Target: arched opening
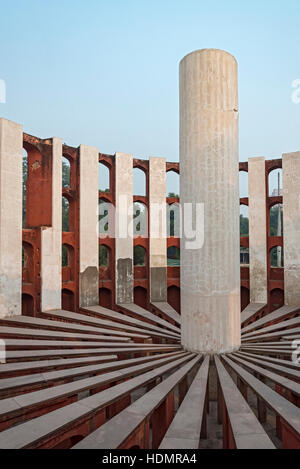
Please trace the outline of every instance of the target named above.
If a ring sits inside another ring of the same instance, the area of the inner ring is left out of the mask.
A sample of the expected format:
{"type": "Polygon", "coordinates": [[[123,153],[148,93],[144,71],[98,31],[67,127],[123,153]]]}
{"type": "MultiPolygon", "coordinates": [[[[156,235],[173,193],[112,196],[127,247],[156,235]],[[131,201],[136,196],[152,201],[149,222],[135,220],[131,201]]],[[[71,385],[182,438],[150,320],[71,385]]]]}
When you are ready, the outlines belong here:
{"type": "Polygon", "coordinates": [[[32,245],[26,242],[22,242],[22,274],[23,282],[26,283],[33,283],[34,275],[34,266],[33,262],[34,250],[32,245]]]}
{"type": "Polygon", "coordinates": [[[239,173],[239,188],[240,198],[248,198],[248,172],[243,170],[240,170],[239,173]]]}
{"type": "Polygon", "coordinates": [[[276,204],[270,208],[270,221],[269,219],[270,225],[270,236],[276,236],[280,237],[283,236],[283,214],[282,205],[280,204],[276,204]]]}
{"type": "Polygon", "coordinates": [[[69,161],[64,155],[62,158],[62,187],[64,187],[69,188],[71,185],[71,166],[69,161]]]}
{"type": "Polygon", "coordinates": [[[22,224],[23,228],[26,228],[26,202],[27,188],[28,168],[28,155],[27,151],[23,148],[22,161],[22,224]]]}
{"type": "Polygon", "coordinates": [[[33,317],[34,315],[34,300],[32,296],[28,294],[23,293],[22,296],[22,315],[27,316],[33,317]]]}
{"type": "Polygon", "coordinates": [[[249,237],[249,211],[248,206],[241,204],[240,207],[240,236],[243,237],[249,237]]]}
{"type": "Polygon", "coordinates": [[[148,220],[147,209],[146,205],[140,202],[134,202],[133,207],[133,230],[134,236],[136,236],[147,237],[148,229],[148,220]]]}
{"type": "Polygon", "coordinates": [[[171,267],[172,266],[180,266],[180,250],[179,248],[174,246],[170,246],[167,250],[167,265],[171,267]]]}
{"type": "Polygon", "coordinates": [[[146,251],[144,247],[139,245],[135,246],[134,247],[134,266],[146,266],[146,251]]]}
{"type": "Polygon", "coordinates": [[[146,176],[145,172],[141,169],[136,167],[137,168],[133,168],[133,191],[134,195],[144,196],[148,195],[145,193],[147,192],[146,183],[146,176]]]}
{"type": "Polygon", "coordinates": [[[67,289],[63,289],[62,292],[62,309],[68,311],[74,312],[75,310],[75,306],[74,293],[71,291],[67,289]]]}
{"type": "Polygon", "coordinates": [[[63,196],[62,199],[62,231],[65,232],[69,232],[70,230],[70,209],[69,202],[67,198],[63,196]]]}
{"type": "Polygon", "coordinates": [[[269,197],[275,197],[282,196],[282,168],[278,168],[273,170],[269,173],[268,181],[269,193],[269,197]]]}
{"type": "Polygon", "coordinates": [[[170,237],[180,237],[180,219],[181,215],[180,210],[180,205],[176,203],[169,205],[167,205],[167,236],[170,237]]]}
{"type": "Polygon", "coordinates": [[[104,245],[100,244],[99,247],[99,267],[102,268],[107,268],[109,264],[109,249],[104,245]]]}
{"type": "Polygon", "coordinates": [[[270,293],[270,312],[274,311],[277,309],[278,309],[284,305],[284,292],[282,289],[276,288],[277,289],[273,289],[270,293]]]}
{"type": "Polygon", "coordinates": [[[244,265],[249,265],[250,261],[249,256],[249,248],[248,248],[241,246],[240,249],[240,264],[246,266],[244,265]]]}
{"type": "Polygon", "coordinates": [[[134,288],[134,303],[141,307],[146,309],[147,307],[147,290],[144,288],[140,286],[138,286],[134,288]]]}
{"type": "Polygon", "coordinates": [[[63,244],[62,247],[62,271],[63,281],[65,282],[74,280],[74,270],[75,266],[74,257],[74,251],[73,247],[67,244],[63,244]]]}
{"type": "Polygon", "coordinates": [[[180,288],[176,286],[169,286],[168,289],[167,294],[168,302],[180,315],[180,288]]]}
{"type": "Polygon", "coordinates": [[[110,171],[108,167],[104,164],[100,162],[99,161],[98,170],[98,180],[99,182],[98,187],[99,191],[109,193],[110,191],[110,171]]]}
{"type": "Polygon", "coordinates": [[[166,179],[167,197],[174,198],[179,198],[180,196],[180,179],[179,174],[172,170],[166,173],[166,179]]]}
{"type": "Polygon", "coordinates": [[[112,291],[106,288],[100,288],[99,291],[99,305],[103,307],[108,309],[112,309],[112,291]]]}
{"type": "Polygon", "coordinates": [[[248,288],[242,286],[241,289],[241,311],[242,311],[249,305],[250,301],[250,292],[248,288]]]}
{"type": "Polygon", "coordinates": [[[272,268],[283,268],[284,266],[284,250],[282,246],[275,246],[277,247],[273,247],[270,251],[270,264],[272,268]]]}

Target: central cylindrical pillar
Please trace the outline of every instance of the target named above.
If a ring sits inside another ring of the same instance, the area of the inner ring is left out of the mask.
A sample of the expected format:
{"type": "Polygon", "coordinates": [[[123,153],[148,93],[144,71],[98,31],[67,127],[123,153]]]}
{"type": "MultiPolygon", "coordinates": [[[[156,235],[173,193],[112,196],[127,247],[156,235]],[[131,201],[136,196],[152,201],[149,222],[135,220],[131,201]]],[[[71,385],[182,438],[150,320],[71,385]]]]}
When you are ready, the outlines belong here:
{"type": "Polygon", "coordinates": [[[240,347],[240,254],[239,202],[238,95],[238,66],[234,57],[227,52],[213,49],[204,49],[189,54],[180,62],[180,198],[183,215],[181,246],[181,292],[182,344],[187,350],[199,352],[217,353],[228,352],[240,347]]]}

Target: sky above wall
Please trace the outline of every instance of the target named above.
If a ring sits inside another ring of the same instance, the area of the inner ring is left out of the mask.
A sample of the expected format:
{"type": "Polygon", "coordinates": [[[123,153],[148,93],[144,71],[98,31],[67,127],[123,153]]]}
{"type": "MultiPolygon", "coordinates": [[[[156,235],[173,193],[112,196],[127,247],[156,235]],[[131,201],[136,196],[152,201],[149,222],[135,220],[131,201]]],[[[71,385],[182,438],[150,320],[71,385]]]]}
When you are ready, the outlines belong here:
{"type": "Polygon", "coordinates": [[[82,143],[98,147],[100,152],[112,154],[117,151],[132,153],[137,157],[164,156],[170,161],[178,161],[178,65],[182,57],[195,49],[218,48],[227,50],[237,58],[239,65],[240,125],[240,161],[246,161],[250,156],[280,157],[282,153],[300,150],[300,105],[292,102],[292,82],[300,77],[300,57],[299,36],[300,0],[231,1],[171,0],[11,0],[0,0],[0,79],[6,82],[6,103],[0,104],[0,116],[22,123],[26,132],[44,138],[54,136],[61,137],[68,145],[77,146],[82,143]]]}

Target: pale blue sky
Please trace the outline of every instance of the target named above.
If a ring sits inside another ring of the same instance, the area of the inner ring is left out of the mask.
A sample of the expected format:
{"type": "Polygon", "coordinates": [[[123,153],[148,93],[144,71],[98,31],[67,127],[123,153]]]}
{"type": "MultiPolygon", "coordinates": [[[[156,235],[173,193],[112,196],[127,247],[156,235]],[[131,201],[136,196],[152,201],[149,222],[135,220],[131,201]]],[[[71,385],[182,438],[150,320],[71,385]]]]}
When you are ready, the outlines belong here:
{"type": "Polygon", "coordinates": [[[278,157],[284,152],[300,150],[300,105],[291,103],[292,81],[300,77],[300,57],[299,36],[300,0],[231,1],[171,0],[0,0],[0,78],[7,82],[7,103],[0,105],[0,115],[23,124],[26,132],[45,138],[55,135],[70,145],[77,146],[81,143],[97,146],[103,153],[129,152],[138,157],[164,156],[171,161],[178,161],[178,65],[181,58],[190,51],[201,48],[220,48],[231,52],[239,61],[240,97],[240,158],[243,162],[250,156],[278,157]]]}

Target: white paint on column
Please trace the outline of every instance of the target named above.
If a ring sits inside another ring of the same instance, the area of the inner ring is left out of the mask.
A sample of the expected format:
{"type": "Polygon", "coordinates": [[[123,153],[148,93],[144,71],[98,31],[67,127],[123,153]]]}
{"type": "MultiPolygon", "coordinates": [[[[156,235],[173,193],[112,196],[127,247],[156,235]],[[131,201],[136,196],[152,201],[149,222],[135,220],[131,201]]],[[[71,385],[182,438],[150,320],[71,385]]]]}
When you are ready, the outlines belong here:
{"type": "Polygon", "coordinates": [[[166,218],[167,214],[166,195],[166,158],[150,157],[149,162],[149,186],[150,234],[149,238],[150,250],[150,296],[151,301],[167,301],[167,229],[166,218]]]}
{"type": "Polygon", "coordinates": [[[284,154],[282,158],[283,176],[283,225],[284,247],[284,273],[285,295],[285,304],[293,306],[300,306],[300,151],[294,153],[284,154]]]}
{"type": "Polygon", "coordinates": [[[97,148],[81,145],[80,148],[80,232],[79,236],[80,254],[80,307],[91,306],[99,304],[99,278],[98,271],[99,245],[98,222],[98,207],[99,201],[98,178],[99,153],[97,148]]]}
{"type": "MultiPolygon", "coordinates": [[[[180,62],[180,188],[181,205],[193,203],[193,227],[196,227],[195,204],[204,204],[204,245],[198,244],[187,246],[185,238],[181,238],[181,292],[182,344],[188,350],[200,352],[228,352],[240,347],[240,269],[239,192],[238,121],[238,66],[233,56],[224,51],[207,49],[191,53],[180,62]]],[[[200,240],[203,226],[197,229],[200,240]]]]}
{"type": "Polygon", "coordinates": [[[267,225],[266,214],[266,190],[265,167],[265,157],[257,157],[248,159],[248,193],[249,215],[249,235],[250,277],[250,303],[262,303],[267,304],[268,300],[267,287],[267,234],[266,229],[267,225]]]}
{"type": "Polygon", "coordinates": [[[23,133],[22,126],[13,122],[4,119],[0,119],[0,318],[7,316],[21,315],[22,268],[22,161],[23,133]]]}
{"type": "Polygon", "coordinates": [[[53,138],[52,169],[52,227],[48,228],[42,228],[41,235],[41,306],[42,312],[45,312],[57,309],[61,309],[62,268],[62,198],[62,140],[58,138],[53,138]]]}
{"type": "Polygon", "coordinates": [[[133,303],[133,284],[134,280],[133,275],[133,154],[115,153],[115,198],[116,202],[115,221],[115,239],[116,293],[116,304],[124,304],[133,303]]]}

